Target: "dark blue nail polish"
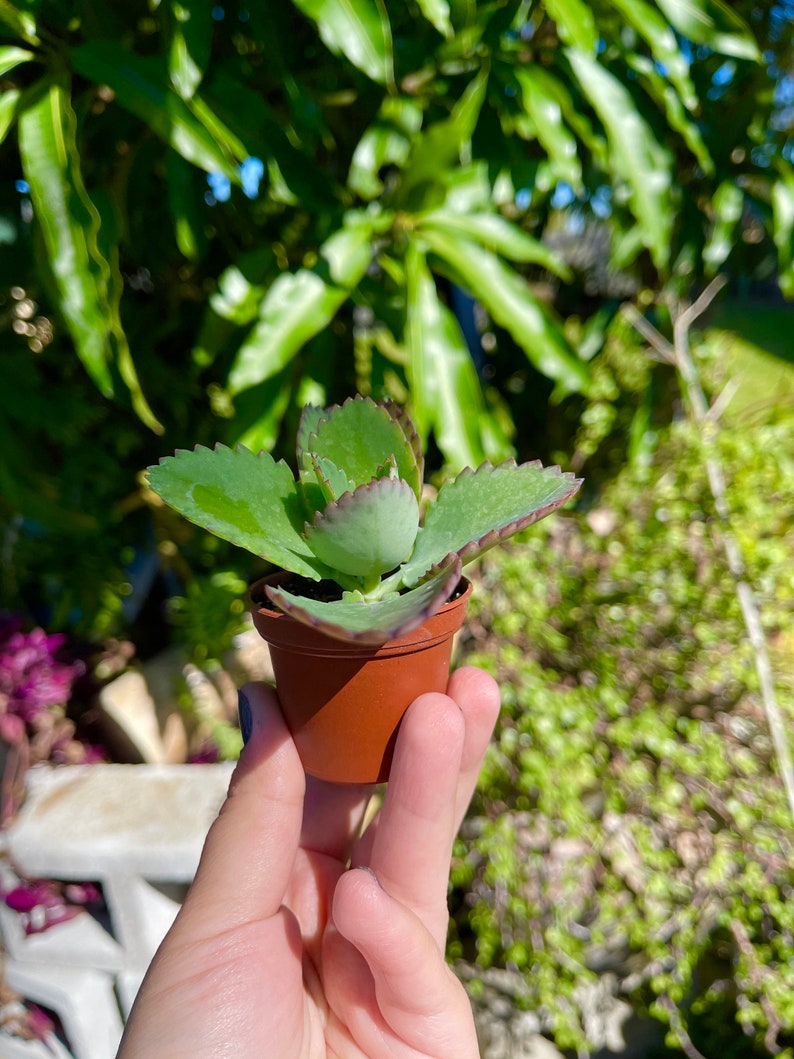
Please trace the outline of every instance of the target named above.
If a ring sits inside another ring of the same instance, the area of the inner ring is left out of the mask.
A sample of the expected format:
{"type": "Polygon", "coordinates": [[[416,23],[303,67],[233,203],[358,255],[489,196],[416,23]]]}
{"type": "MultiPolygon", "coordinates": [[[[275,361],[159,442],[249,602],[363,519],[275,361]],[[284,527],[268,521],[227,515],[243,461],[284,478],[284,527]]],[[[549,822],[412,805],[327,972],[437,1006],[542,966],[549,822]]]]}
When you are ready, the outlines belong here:
{"type": "Polygon", "coordinates": [[[243,691],[238,691],[238,709],[239,725],[244,745],[247,744],[252,732],[252,717],[250,704],[246,696],[243,691]]]}

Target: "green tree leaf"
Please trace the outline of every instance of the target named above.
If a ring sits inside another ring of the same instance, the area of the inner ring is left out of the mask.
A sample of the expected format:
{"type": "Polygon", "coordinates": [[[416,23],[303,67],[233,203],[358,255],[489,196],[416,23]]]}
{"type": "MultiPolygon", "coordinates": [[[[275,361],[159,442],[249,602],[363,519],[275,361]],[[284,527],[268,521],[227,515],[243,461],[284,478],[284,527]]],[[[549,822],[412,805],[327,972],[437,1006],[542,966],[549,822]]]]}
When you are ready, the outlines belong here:
{"type": "Polygon", "coordinates": [[[210,55],[213,22],[212,17],[212,5],[210,0],[192,0],[187,4],[174,0],[170,0],[168,9],[171,17],[168,62],[170,81],[177,93],[185,100],[191,99],[202,80],[210,55]]]}
{"type": "Polygon", "coordinates": [[[437,188],[447,169],[454,167],[461,159],[461,153],[473,135],[486,94],[488,74],[484,68],[468,85],[453,107],[449,118],[435,123],[428,128],[415,140],[394,201],[417,211],[425,207],[428,190],[437,188]]]}
{"type": "Polygon", "coordinates": [[[11,45],[2,45],[0,48],[0,76],[3,76],[21,64],[25,63],[35,58],[35,54],[29,50],[11,45]]]}
{"type": "MultiPolygon", "coordinates": [[[[527,65],[515,69],[515,75],[521,90],[521,98],[526,112],[532,122],[538,141],[547,153],[559,179],[567,182],[577,191],[582,189],[582,168],[578,157],[576,140],[563,121],[563,102],[560,92],[561,87],[545,70],[535,65],[527,65]]],[[[570,109],[573,105],[569,97],[570,109]]]]}
{"type": "Polygon", "coordinates": [[[14,35],[35,46],[41,44],[37,34],[37,26],[35,16],[29,11],[23,11],[7,0],[0,0],[0,22],[11,30],[14,35]]]}
{"type": "Polygon", "coordinates": [[[712,198],[713,222],[712,229],[703,251],[703,259],[707,267],[707,274],[714,275],[728,257],[735,244],[734,234],[742,215],[744,203],[744,192],[731,181],[723,181],[712,198]]]}
{"type": "Polygon", "coordinates": [[[794,299],[794,168],[781,160],[778,165],[779,179],[773,184],[771,193],[773,228],[773,235],[778,254],[779,282],[781,290],[786,298],[794,299]]]}
{"type": "Polygon", "coordinates": [[[556,22],[561,40],[587,53],[595,53],[598,38],[592,6],[583,0],[545,0],[545,7],[550,17],[556,22]]]}
{"type": "Polygon", "coordinates": [[[418,5],[424,17],[445,37],[449,38],[453,36],[453,28],[450,21],[450,8],[447,0],[418,0],[418,5]]]}
{"type": "Polygon", "coordinates": [[[387,96],[382,103],[375,121],[365,131],[355,148],[348,173],[348,186],[365,200],[373,199],[382,193],[384,187],[378,172],[384,167],[390,165],[402,166],[406,160],[410,151],[413,138],[422,124],[422,111],[415,102],[404,97],[387,96]]]}
{"type": "Polygon", "coordinates": [[[112,368],[115,358],[135,398],[139,415],[155,429],[159,428],[138,387],[118,313],[118,303],[113,291],[113,271],[99,244],[100,217],[83,184],[76,143],[76,121],[65,82],[41,82],[34,96],[29,97],[19,117],[19,146],[24,176],[29,185],[36,218],[41,228],[59,295],[59,306],[75,345],[76,352],[96,385],[107,398],[114,395],[112,368]]]}
{"type": "Polygon", "coordinates": [[[649,250],[657,268],[663,269],[668,262],[673,216],[672,203],[670,197],[672,159],[669,152],[657,139],[637,108],[628,89],[595,60],[580,51],[568,48],[567,57],[585,95],[589,100],[605,128],[611,152],[611,166],[616,175],[627,183],[630,190],[629,202],[643,239],[643,243],[649,250]]]}
{"type": "Polygon", "coordinates": [[[362,222],[341,228],[324,243],[320,251],[320,263],[312,269],[302,269],[295,273],[284,273],[271,285],[260,306],[258,321],[237,352],[228,377],[229,392],[234,395],[263,381],[282,369],[304,344],[328,324],[364,275],[372,257],[372,228],[362,222]]]}
{"type": "Polygon", "coordinates": [[[234,450],[218,444],[213,450],[200,446],[191,451],[181,450],[147,470],[150,486],[172,507],[197,525],[285,569],[314,580],[332,576],[332,572],[314,556],[302,535],[304,510],[298,487],[288,466],[282,461],[277,462],[265,450],[256,455],[241,446],[234,450]]]}
{"type": "Polygon", "coordinates": [[[0,143],[2,143],[16,120],[22,94],[21,92],[15,89],[8,89],[0,95],[0,143]]]}
{"type": "Polygon", "coordinates": [[[368,75],[371,79],[382,83],[393,80],[393,63],[390,27],[384,10],[380,8],[376,0],[292,0],[299,10],[317,24],[322,40],[332,52],[344,54],[352,64],[368,75]]]}
{"type": "Polygon", "coordinates": [[[664,70],[664,75],[674,87],[683,105],[690,111],[695,111],[698,106],[698,98],[689,71],[689,63],[677,40],[669,21],[663,17],[659,10],[645,0],[610,0],[611,5],[623,15],[627,22],[649,46],[657,67],[664,70]]]}
{"type": "MultiPolygon", "coordinates": [[[[142,58],[111,41],[92,40],[73,50],[69,55],[74,68],[85,77],[99,85],[106,84],[112,89],[119,104],[144,122],[151,130],[185,159],[207,172],[221,172],[234,182],[239,183],[236,159],[230,155],[228,144],[220,144],[206,128],[210,109],[204,104],[202,121],[191,110],[183,99],[171,88],[165,64],[158,57],[142,58]]],[[[200,102],[198,95],[193,95],[194,104],[200,102]]]]}
{"type": "Polygon", "coordinates": [[[434,229],[454,235],[458,233],[471,238],[487,249],[513,261],[538,265],[565,280],[572,279],[571,271],[550,248],[537,239],[497,214],[489,213],[457,213],[447,209],[442,209],[420,215],[417,219],[417,229],[420,233],[427,229],[434,229]]]}
{"type": "Polygon", "coordinates": [[[586,392],[590,384],[589,372],[567,341],[549,309],[533,297],[525,280],[497,257],[475,243],[438,231],[426,230],[422,236],[432,250],[444,261],[446,270],[478,299],[497,323],[507,330],[541,373],[557,382],[559,393],[586,392]]]}
{"type": "Polygon", "coordinates": [[[466,469],[453,479],[448,479],[440,488],[437,499],[428,509],[413,552],[401,572],[402,583],[410,585],[451,552],[459,555],[465,564],[502,540],[537,522],[563,505],[578,491],[581,481],[568,472],[564,473],[557,467],[542,467],[538,461],[518,466],[511,460],[494,467],[486,463],[474,471],[466,469]]]}
{"type": "Polygon", "coordinates": [[[658,6],[677,30],[694,43],[702,44],[719,53],[737,58],[757,61],[761,58],[757,44],[746,22],[722,0],[657,0],[658,6]]]}
{"type": "Polygon", "coordinates": [[[432,430],[446,462],[456,468],[479,465],[486,457],[481,434],[481,423],[486,414],[481,388],[472,359],[454,314],[439,300],[434,279],[416,242],[412,241],[406,256],[406,338],[408,349],[412,401],[411,410],[421,436],[426,439],[432,430]]]}

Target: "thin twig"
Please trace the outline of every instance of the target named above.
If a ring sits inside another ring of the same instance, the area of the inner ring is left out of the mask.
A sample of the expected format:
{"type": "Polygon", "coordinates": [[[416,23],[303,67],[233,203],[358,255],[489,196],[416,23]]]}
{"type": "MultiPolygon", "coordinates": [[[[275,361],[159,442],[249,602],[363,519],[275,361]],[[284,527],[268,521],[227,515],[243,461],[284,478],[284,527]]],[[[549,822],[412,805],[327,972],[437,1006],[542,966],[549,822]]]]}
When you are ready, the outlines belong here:
{"type": "Polygon", "coordinates": [[[760,693],[791,815],[794,822],[794,766],[782,713],[777,700],[772,669],[758,605],[751,587],[746,578],[746,565],[732,529],[724,471],[714,445],[717,426],[717,407],[709,407],[691,351],[689,337],[690,328],[725,284],[724,277],[716,277],[691,305],[673,310],[673,328],[674,340],[672,345],[634,306],[626,306],[623,313],[657,353],[675,366],[683,383],[685,400],[707,446],[706,469],[709,485],[719,520],[722,540],[729,570],[734,579],[743,619],[754,656],[760,693]]]}

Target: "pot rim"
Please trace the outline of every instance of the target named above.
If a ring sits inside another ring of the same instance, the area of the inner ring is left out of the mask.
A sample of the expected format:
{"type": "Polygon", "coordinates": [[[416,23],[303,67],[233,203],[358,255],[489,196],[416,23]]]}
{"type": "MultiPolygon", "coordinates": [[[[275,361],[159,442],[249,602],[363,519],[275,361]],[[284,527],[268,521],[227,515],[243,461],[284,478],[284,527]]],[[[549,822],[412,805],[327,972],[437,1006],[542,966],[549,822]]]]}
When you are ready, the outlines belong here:
{"type": "Polygon", "coordinates": [[[282,570],[260,578],[249,587],[248,596],[257,630],[266,641],[283,650],[303,653],[310,648],[312,655],[332,657],[382,658],[432,647],[450,635],[450,624],[455,632],[463,622],[455,619],[457,611],[465,609],[472,592],[472,583],[463,575],[455,590],[457,594],[443,604],[417,628],[398,638],[388,640],[381,644],[363,644],[337,639],[273,607],[266,595],[264,602],[255,596],[265,594],[261,590],[265,584],[279,584],[295,575],[282,570]]]}

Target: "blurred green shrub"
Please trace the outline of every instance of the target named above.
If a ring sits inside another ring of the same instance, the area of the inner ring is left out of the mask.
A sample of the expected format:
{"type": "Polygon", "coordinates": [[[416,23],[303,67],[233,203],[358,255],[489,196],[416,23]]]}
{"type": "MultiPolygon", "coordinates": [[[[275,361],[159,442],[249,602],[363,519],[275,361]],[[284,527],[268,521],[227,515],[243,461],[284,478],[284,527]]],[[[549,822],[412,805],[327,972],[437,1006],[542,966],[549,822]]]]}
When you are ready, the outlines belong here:
{"type": "MultiPolygon", "coordinates": [[[[664,435],[653,457],[625,468],[587,516],[555,519],[527,534],[526,543],[491,554],[484,560],[470,624],[474,636],[467,659],[490,668],[501,682],[505,708],[452,874],[460,914],[452,952],[521,971],[532,1003],[551,1019],[559,1045],[585,1048],[577,985],[607,970],[616,971],[632,1004],[669,1024],[672,1045],[690,1040],[708,1055],[790,1054],[794,1041],[794,833],[756,684],[754,666],[732,581],[726,570],[703,464],[702,438],[680,423],[664,435]]],[[[794,719],[794,566],[794,422],[788,420],[723,433],[717,443],[729,475],[729,498],[776,662],[780,702],[789,720],[794,719]]]]}

